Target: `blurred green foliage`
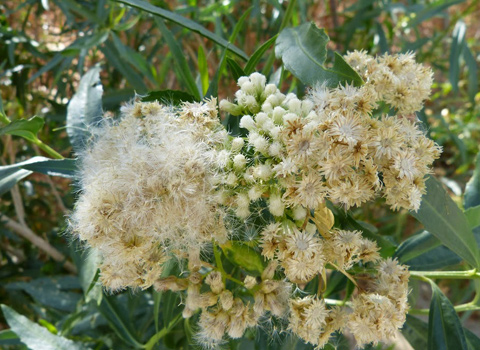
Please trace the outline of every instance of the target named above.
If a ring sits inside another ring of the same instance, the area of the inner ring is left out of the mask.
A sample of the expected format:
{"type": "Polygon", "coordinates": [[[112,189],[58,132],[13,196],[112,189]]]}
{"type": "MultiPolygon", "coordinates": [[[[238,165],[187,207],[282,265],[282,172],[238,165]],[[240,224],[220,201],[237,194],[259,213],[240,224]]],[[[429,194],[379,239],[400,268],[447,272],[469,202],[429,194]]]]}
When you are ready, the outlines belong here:
{"type": "MultiPolygon", "coordinates": [[[[4,114],[12,123],[25,121],[35,115],[43,118],[44,127],[34,131],[34,136],[66,157],[71,156],[72,149],[65,128],[68,101],[79,87],[80,77],[98,63],[101,67],[100,77],[104,92],[102,102],[107,115],[115,115],[121,103],[152,90],[183,90],[197,99],[207,96],[231,97],[237,76],[257,70],[262,71],[285,90],[301,92],[305,87],[275,60],[273,41],[281,29],[311,21],[326,29],[331,40],[329,48],[345,54],[346,50],[362,49],[372,53],[415,51],[418,61],[431,66],[436,74],[431,101],[419,115],[428,134],[445,149],[436,165],[436,173],[451,191],[458,204],[474,168],[473,162],[480,145],[480,95],[478,91],[478,65],[480,50],[480,4],[476,1],[440,1],[414,0],[399,2],[386,0],[326,1],[301,0],[286,2],[274,0],[184,1],[98,0],[5,0],[0,5],[0,85],[4,114]]],[[[5,312],[18,321],[17,330],[32,330],[37,338],[56,344],[47,349],[75,348],[106,349],[167,349],[191,348],[195,319],[183,320],[179,315],[180,296],[169,292],[163,294],[152,291],[106,295],[96,283],[97,274],[94,255],[82,253],[79,247],[64,237],[66,214],[75,200],[75,187],[68,180],[35,173],[3,196],[0,205],[0,303],[8,305],[0,319],[0,348],[24,348],[17,335],[6,329],[5,312]],[[54,259],[22,236],[7,219],[31,230],[66,259],[73,261],[79,274],[74,274],[61,259],[54,259]],[[39,329],[21,316],[18,312],[44,327],[39,329]]],[[[393,247],[403,242],[396,254],[424,270],[433,261],[432,270],[453,264],[462,270],[461,259],[426,233],[414,236],[414,242],[404,240],[421,227],[406,211],[395,214],[376,204],[369,204],[345,219],[347,223],[369,232],[393,247]],[[421,244],[430,248],[419,252],[421,244]]],[[[275,333],[275,325],[262,329],[228,345],[233,349],[299,349],[310,348],[294,338],[275,333]]],[[[19,163],[37,155],[45,155],[43,146],[7,133],[1,136],[0,153],[2,165],[19,163]]],[[[449,299],[455,304],[468,302],[475,291],[475,283],[449,281],[449,299]]],[[[419,283],[412,283],[411,304],[423,297],[419,283]]],[[[331,349],[349,349],[348,341],[341,335],[331,349]]],[[[424,346],[426,339],[408,336],[408,340],[416,346],[424,346]]],[[[410,318],[406,327],[423,327],[419,320],[410,318]]],[[[463,322],[473,316],[469,310],[459,318],[463,322]]],[[[333,63],[333,54],[329,50],[327,62],[333,63]]],[[[344,287],[329,291],[334,295],[344,287]]]]}

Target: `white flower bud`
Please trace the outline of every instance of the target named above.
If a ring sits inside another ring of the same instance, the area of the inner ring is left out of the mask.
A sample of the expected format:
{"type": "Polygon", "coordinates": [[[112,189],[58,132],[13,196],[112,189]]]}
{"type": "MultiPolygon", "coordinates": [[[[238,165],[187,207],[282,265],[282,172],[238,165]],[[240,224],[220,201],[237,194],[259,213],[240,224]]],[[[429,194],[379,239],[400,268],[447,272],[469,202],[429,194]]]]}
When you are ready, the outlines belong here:
{"type": "Polygon", "coordinates": [[[246,165],[247,162],[245,156],[241,154],[238,154],[234,157],[233,162],[234,169],[238,171],[244,169],[246,165]]]}
{"type": "Polygon", "coordinates": [[[307,212],[307,210],[302,206],[295,206],[293,209],[293,216],[294,220],[298,221],[300,220],[304,220],[306,216],[307,212]]]}
{"type": "Polygon", "coordinates": [[[261,109],[264,112],[270,114],[273,110],[273,105],[268,102],[266,102],[262,104],[261,109]]]}
{"type": "Polygon", "coordinates": [[[265,103],[267,103],[273,106],[278,106],[282,103],[281,102],[277,95],[270,95],[265,99],[265,103]]]}
{"type": "Polygon", "coordinates": [[[279,194],[272,194],[269,200],[269,210],[272,215],[277,216],[283,216],[285,207],[283,203],[279,194]]]}
{"type": "Polygon", "coordinates": [[[269,118],[267,114],[261,112],[256,115],[255,120],[258,127],[261,128],[264,124],[266,122],[270,119],[269,118]]]}
{"type": "Polygon", "coordinates": [[[283,122],[283,116],[284,116],[286,112],[284,108],[278,106],[274,108],[273,113],[273,119],[276,124],[282,124],[283,122]]]}
{"type": "Polygon", "coordinates": [[[257,101],[255,97],[248,95],[250,96],[246,96],[245,99],[244,105],[251,111],[258,112],[259,106],[257,101]]]}
{"type": "Polygon", "coordinates": [[[264,92],[266,96],[267,96],[275,94],[278,90],[275,84],[266,84],[264,92]]]}
{"type": "Polygon", "coordinates": [[[246,82],[242,85],[241,89],[248,95],[255,95],[256,93],[256,86],[250,82],[246,82]]]}
{"type": "Polygon", "coordinates": [[[247,77],[245,76],[243,76],[239,78],[237,83],[240,88],[242,87],[244,83],[249,82],[250,82],[250,79],[247,77]]]}
{"type": "Polygon", "coordinates": [[[308,100],[303,100],[301,104],[301,111],[303,115],[308,115],[312,109],[313,109],[314,105],[312,101],[307,99],[308,100]]]}
{"type": "Polygon", "coordinates": [[[264,131],[269,132],[275,127],[275,126],[272,120],[270,118],[266,121],[265,121],[261,127],[264,131]]]}
{"type": "Polygon", "coordinates": [[[272,143],[269,148],[269,154],[274,157],[278,157],[281,155],[283,147],[278,141],[276,141],[272,143]]]}
{"type": "Polygon", "coordinates": [[[238,183],[238,179],[236,175],[233,172],[228,175],[226,180],[226,184],[233,187],[237,185],[238,183]]]}
{"type": "Polygon", "coordinates": [[[266,77],[263,75],[257,72],[253,73],[249,76],[249,77],[252,84],[254,84],[259,92],[263,91],[265,87],[266,81],[266,77]]]}
{"type": "Polygon", "coordinates": [[[256,129],[256,125],[254,120],[253,119],[250,115],[246,115],[242,117],[239,124],[241,128],[244,128],[250,131],[254,130],[256,129]]]}
{"type": "Polygon", "coordinates": [[[256,281],[255,277],[251,276],[246,276],[244,280],[245,287],[248,289],[252,289],[253,287],[257,285],[257,281],[256,281]]]}
{"type": "Polygon", "coordinates": [[[243,148],[244,144],[244,139],[240,137],[237,137],[232,140],[231,148],[231,152],[233,153],[237,153],[243,148]]]}
{"type": "Polygon", "coordinates": [[[248,195],[251,201],[254,201],[260,198],[262,195],[264,191],[263,190],[260,186],[256,185],[258,186],[254,186],[248,191],[248,195]]]}
{"type": "Polygon", "coordinates": [[[217,155],[216,160],[219,167],[223,168],[227,167],[228,164],[230,160],[230,153],[226,150],[221,150],[221,151],[217,153],[217,155]]]}
{"type": "Polygon", "coordinates": [[[230,102],[226,100],[221,100],[219,105],[220,109],[221,110],[236,116],[240,115],[242,112],[242,107],[236,104],[230,102]]]}
{"type": "Polygon", "coordinates": [[[255,181],[255,179],[253,175],[254,169],[253,167],[248,167],[250,168],[247,168],[243,176],[245,180],[247,183],[251,183],[255,181]]]}
{"type": "Polygon", "coordinates": [[[259,164],[254,168],[253,175],[254,177],[265,181],[269,179],[271,176],[273,172],[272,173],[272,168],[267,164],[259,164]]]}
{"type": "Polygon", "coordinates": [[[282,128],[278,126],[277,126],[270,130],[270,134],[273,139],[275,140],[279,139],[282,128]]]}
{"type": "Polygon", "coordinates": [[[256,134],[259,136],[253,138],[250,142],[251,143],[252,143],[256,150],[256,151],[261,153],[266,154],[269,146],[268,140],[264,137],[260,135],[256,134]]]}
{"type": "Polygon", "coordinates": [[[292,98],[288,103],[288,107],[290,112],[298,114],[301,114],[302,112],[302,102],[297,98],[292,98]]]}

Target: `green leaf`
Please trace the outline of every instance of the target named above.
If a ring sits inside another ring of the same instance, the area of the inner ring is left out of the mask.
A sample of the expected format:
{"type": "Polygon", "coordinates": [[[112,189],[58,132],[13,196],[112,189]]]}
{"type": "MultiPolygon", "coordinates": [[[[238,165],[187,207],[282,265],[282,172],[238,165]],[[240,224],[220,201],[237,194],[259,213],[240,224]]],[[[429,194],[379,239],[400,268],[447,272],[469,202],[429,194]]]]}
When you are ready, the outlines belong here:
{"type": "Polygon", "coordinates": [[[457,254],[474,267],[480,268],[478,247],[475,238],[465,215],[443,188],[440,182],[430,175],[426,183],[426,194],[422,197],[421,208],[416,212],[411,212],[412,215],[423,224],[426,230],[439,239],[441,243],[457,254]]]}
{"type": "Polygon", "coordinates": [[[480,205],[480,151],[477,155],[475,163],[475,169],[471,178],[466,185],[464,199],[464,206],[467,210],[472,207],[480,205]]]}
{"type": "Polygon", "coordinates": [[[450,64],[449,69],[449,79],[453,89],[456,93],[458,90],[458,84],[460,76],[460,57],[462,54],[465,41],[466,25],[464,21],[460,20],[456,24],[453,31],[452,38],[452,44],[450,50],[450,56],[449,60],[450,64]]]}
{"type": "Polygon", "coordinates": [[[9,329],[4,330],[0,331],[0,345],[20,345],[21,343],[19,338],[16,334],[16,333],[9,329]]]}
{"type": "Polygon", "coordinates": [[[464,328],[465,335],[468,347],[469,350],[476,350],[480,349],[480,338],[475,334],[468,330],[469,329],[464,328]]]}
{"type": "Polygon", "coordinates": [[[102,286],[97,282],[99,277],[99,266],[101,261],[101,257],[97,250],[91,248],[82,253],[82,260],[78,267],[79,267],[79,278],[81,286],[85,296],[85,301],[88,302],[91,300],[95,300],[100,305],[103,295],[102,290],[102,286]]]}
{"type": "Polygon", "coordinates": [[[200,94],[197,86],[194,79],[187,61],[180,45],[178,41],[167,27],[165,26],[164,21],[159,19],[156,23],[173,55],[175,64],[178,65],[178,73],[183,83],[186,87],[190,94],[192,94],[198,101],[200,98],[200,94]]]}
{"type": "Polygon", "coordinates": [[[42,162],[48,160],[48,158],[38,156],[30,159],[26,161],[6,166],[0,166],[0,196],[7,192],[19,181],[31,174],[33,172],[30,170],[24,169],[23,166],[37,162],[42,162]]]}
{"type": "Polygon", "coordinates": [[[205,53],[202,46],[200,45],[199,44],[198,53],[198,70],[200,75],[200,79],[202,90],[202,96],[205,95],[208,89],[209,83],[209,78],[207,61],[205,53]]]}
{"type": "Polygon", "coordinates": [[[236,22],[235,26],[229,38],[229,42],[233,44],[240,31],[242,28],[245,21],[250,14],[253,8],[254,7],[249,7],[236,22]]]}
{"type": "Polygon", "coordinates": [[[77,170],[76,159],[47,159],[49,160],[39,161],[34,163],[30,163],[22,166],[23,169],[25,169],[49,175],[50,176],[56,176],[68,178],[74,178],[77,170]]]}
{"type": "Polygon", "coordinates": [[[476,205],[478,206],[468,208],[465,212],[464,212],[470,225],[472,229],[477,227],[480,226],[480,205],[476,205]]]}
{"type": "Polygon", "coordinates": [[[249,75],[254,72],[257,65],[265,53],[276,40],[278,36],[278,34],[277,34],[271,38],[263,44],[255,51],[247,62],[244,69],[246,75],[249,75]]]}
{"type": "Polygon", "coordinates": [[[72,350],[87,350],[88,348],[81,343],[73,341],[63,337],[50,333],[46,328],[42,327],[26,318],[26,317],[19,314],[8,306],[2,304],[1,306],[4,316],[13,332],[15,332],[23,343],[26,344],[29,349],[34,350],[63,350],[67,349],[72,350]]]}
{"type": "Polygon", "coordinates": [[[227,55],[227,51],[225,50],[224,50],[220,60],[220,62],[214,76],[213,77],[210,83],[209,87],[205,96],[208,98],[213,97],[218,97],[218,86],[220,77],[222,73],[225,68],[227,55]]]}
{"type": "Polygon", "coordinates": [[[127,81],[137,92],[142,93],[146,92],[147,88],[144,81],[143,76],[136,72],[132,67],[128,65],[125,61],[120,55],[114,45],[111,41],[107,41],[104,46],[101,47],[101,51],[105,54],[106,58],[111,65],[123,75],[127,81]]]}
{"type": "Polygon", "coordinates": [[[177,106],[182,104],[182,102],[193,102],[200,101],[190,94],[182,91],[174,90],[161,90],[157,91],[152,91],[140,99],[143,102],[150,102],[157,101],[163,104],[169,105],[173,105],[177,106]]]}
{"type": "Polygon", "coordinates": [[[457,0],[449,1],[439,0],[426,7],[422,10],[417,13],[415,13],[415,17],[408,23],[408,26],[413,28],[420,24],[420,23],[433,17],[440,14],[449,7],[464,2],[464,0],[457,0]]]}
{"type": "Polygon", "coordinates": [[[47,278],[40,278],[27,282],[14,282],[6,285],[7,290],[11,290],[24,291],[30,295],[36,302],[45,306],[68,312],[74,312],[77,304],[81,298],[81,294],[68,291],[63,291],[60,284],[56,283],[57,279],[47,278]]]}
{"type": "Polygon", "coordinates": [[[410,270],[433,270],[455,265],[461,262],[462,260],[459,256],[441,244],[439,240],[427,231],[420,232],[422,233],[411,236],[399,245],[394,256],[398,258],[399,262],[408,265],[410,270]]]}
{"type": "Polygon", "coordinates": [[[226,59],[227,64],[230,69],[235,80],[236,81],[241,77],[246,75],[242,68],[232,59],[228,57],[226,59]]]}
{"type": "Polygon", "coordinates": [[[428,342],[428,350],[468,350],[467,342],[465,336],[460,320],[453,306],[444,294],[440,290],[435,283],[431,282],[431,285],[433,294],[430,306],[429,317],[428,342]]]}
{"type": "Polygon", "coordinates": [[[474,103],[475,101],[475,97],[478,91],[478,87],[479,83],[478,74],[477,62],[474,55],[466,43],[463,48],[463,57],[468,70],[468,95],[471,102],[474,103]]]}
{"type": "Polygon", "coordinates": [[[132,325],[129,319],[127,319],[125,314],[117,304],[114,297],[108,295],[104,295],[101,303],[98,309],[102,315],[106,319],[110,326],[121,339],[135,348],[143,348],[143,346],[137,339],[132,325]]]}
{"type": "Polygon", "coordinates": [[[412,316],[408,315],[406,317],[406,321],[402,329],[402,333],[414,349],[426,349],[428,342],[428,325],[424,322],[412,316]]]}
{"type": "Polygon", "coordinates": [[[3,105],[3,101],[0,95],[0,115],[5,118],[6,118],[6,116],[3,105]]]}
{"type": "Polygon", "coordinates": [[[265,266],[264,260],[260,254],[254,249],[240,242],[230,241],[225,244],[221,245],[222,250],[229,261],[236,265],[241,267],[252,273],[260,274],[264,270],[265,266]]]}
{"type": "Polygon", "coordinates": [[[297,27],[284,29],[279,35],[276,41],[275,53],[277,57],[281,57],[285,68],[300,80],[303,84],[313,86],[319,83],[325,83],[330,87],[336,87],[340,84],[353,84],[358,87],[363,84],[361,77],[344,60],[339,54],[335,54],[335,62],[332,69],[325,68],[324,65],[327,55],[327,51],[326,46],[329,40],[329,38],[323,29],[319,29],[314,23],[306,23],[297,27]]]}
{"type": "Polygon", "coordinates": [[[65,58],[61,55],[63,54],[58,53],[48,62],[39,69],[35,74],[31,76],[27,82],[27,84],[31,84],[30,83],[41,75],[47,72],[55,67],[59,66],[60,64],[64,59],[65,58]]]}
{"type": "Polygon", "coordinates": [[[67,108],[67,118],[66,120],[67,132],[74,149],[78,151],[82,149],[90,136],[89,127],[99,123],[102,118],[102,100],[103,88],[100,81],[100,66],[95,66],[88,71],[81,79],[78,88],[76,92],[70,101],[67,108]]]}
{"type": "Polygon", "coordinates": [[[326,298],[337,293],[344,290],[348,280],[347,277],[338,271],[334,270],[329,277],[327,287],[324,292],[322,296],[326,298]]]}
{"type": "Polygon", "coordinates": [[[220,45],[247,61],[248,57],[244,52],[221,37],[211,32],[201,25],[189,19],[179,15],[173,12],[162,9],[142,0],[114,0],[114,1],[123,3],[163,18],[199,34],[220,45]]]}
{"type": "Polygon", "coordinates": [[[0,128],[0,135],[4,135],[7,134],[12,135],[19,136],[28,140],[32,142],[38,142],[37,134],[42,128],[44,124],[44,119],[37,116],[35,116],[27,120],[22,119],[14,121],[2,128],[0,128]]]}

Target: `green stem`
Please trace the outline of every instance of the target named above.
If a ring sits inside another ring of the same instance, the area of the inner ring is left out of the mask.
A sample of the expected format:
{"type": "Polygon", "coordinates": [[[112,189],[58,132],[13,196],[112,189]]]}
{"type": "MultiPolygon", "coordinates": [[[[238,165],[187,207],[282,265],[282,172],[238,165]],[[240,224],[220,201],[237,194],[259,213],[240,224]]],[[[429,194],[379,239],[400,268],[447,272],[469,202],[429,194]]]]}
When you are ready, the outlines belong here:
{"type": "MultiPolygon", "coordinates": [[[[480,310],[480,306],[473,304],[473,301],[469,303],[463,304],[455,306],[454,308],[456,312],[469,311],[475,311],[480,310]]],[[[407,313],[414,315],[428,315],[429,313],[429,309],[412,309],[407,313]]]]}
{"type": "MultiPolygon", "coordinates": [[[[287,26],[291,19],[296,2],[296,0],[291,0],[289,3],[285,12],[285,15],[280,26],[279,32],[280,32],[287,26]]],[[[274,49],[268,58],[263,69],[262,74],[267,75],[270,71],[272,67],[275,60],[275,49],[274,49]]]]}
{"type": "Polygon", "coordinates": [[[324,301],[327,305],[344,306],[351,306],[352,303],[344,300],[340,300],[332,299],[325,298],[324,301]]]}
{"type": "Polygon", "coordinates": [[[149,350],[153,349],[154,345],[162,338],[171,331],[172,328],[175,327],[182,318],[182,314],[180,313],[165,327],[149,339],[149,341],[144,345],[144,349],[149,350]]]}
{"type": "Polygon", "coordinates": [[[464,271],[410,271],[410,276],[413,278],[424,280],[424,278],[437,279],[480,279],[480,273],[475,269],[464,271]]]}
{"type": "Polygon", "coordinates": [[[37,139],[37,140],[32,142],[35,144],[42,150],[50,156],[56,159],[64,159],[64,157],[53,149],[47,145],[42,142],[41,140],[37,139]]]}
{"type": "Polygon", "coordinates": [[[222,279],[224,283],[227,275],[223,267],[223,265],[221,259],[220,251],[218,250],[217,246],[214,241],[213,244],[213,248],[215,260],[217,267],[217,268],[222,275],[222,279]]]}

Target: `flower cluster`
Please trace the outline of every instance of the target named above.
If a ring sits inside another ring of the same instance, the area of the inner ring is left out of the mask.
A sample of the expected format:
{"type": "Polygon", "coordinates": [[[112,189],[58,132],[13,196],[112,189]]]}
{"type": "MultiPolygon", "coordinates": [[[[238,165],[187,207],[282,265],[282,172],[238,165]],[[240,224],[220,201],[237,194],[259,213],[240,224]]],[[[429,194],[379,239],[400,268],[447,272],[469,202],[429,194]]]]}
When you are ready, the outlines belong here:
{"type": "Polygon", "coordinates": [[[199,313],[197,341],[205,347],[214,348],[242,336],[247,329],[264,321],[289,323],[284,327],[318,348],[323,348],[334,331],[350,330],[360,346],[390,338],[403,325],[408,307],[408,269],[394,260],[381,258],[377,244],[363,237],[360,231],[341,229],[328,206],[328,200],[347,209],[383,196],[392,209],[418,210],[431,164],[439,156],[440,147],[426,137],[410,115],[420,109],[430,90],[432,72],[415,62],[412,55],[385,55],[375,59],[362,52],[353,52],[345,57],[366,82],[358,87],[348,85],[332,88],[322,85],[311,87],[303,100],[293,93],[283,94],[260,73],[240,78],[234,102],[220,101],[220,109],[238,117],[246,136],[230,136],[220,122],[215,99],[172,107],[145,101],[124,106],[120,120],[105,122],[95,135],[93,145],[82,154],[80,196],[71,219],[71,229],[78,238],[99,251],[102,257],[101,282],[112,291],[128,287],[153,288],[182,293],[183,317],[189,318],[199,313]],[[329,269],[343,274],[356,288],[350,303],[331,303],[321,295],[329,280],[329,269]],[[179,275],[161,276],[163,263],[172,256],[181,264],[187,262],[188,269],[179,275]],[[242,231],[249,222],[255,222],[256,232],[248,242],[242,242],[242,231]],[[314,283],[316,294],[299,291],[314,283]],[[225,272],[223,260],[236,267],[225,272]],[[382,115],[381,108],[391,108],[390,115],[382,115]]]}
{"type": "Polygon", "coordinates": [[[159,276],[169,251],[177,249],[186,251],[200,247],[214,238],[221,242],[226,240],[227,234],[223,220],[224,213],[217,205],[214,195],[218,180],[216,164],[215,149],[219,144],[223,144],[227,135],[217,118],[216,100],[200,104],[186,104],[179,111],[156,103],[134,103],[123,108],[121,121],[115,122],[106,121],[98,133],[95,143],[82,154],[80,195],[71,219],[71,230],[78,238],[99,251],[104,260],[101,266],[101,279],[104,286],[112,290],[118,290],[128,287],[148,288],[159,276]]]}
{"type": "MultiPolygon", "coordinates": [[[[393,209],[403,208],[418,210],[425,187],[425,175],[429,173],[429,165],[440,155],[440,147],[426,137],[416,124],[403,116],[384,116],[377,118],[371,114],[383,96],[376,91],[381,89],[375,78],[359,88],[348,85],[330,89],[322,85],[312,88],[307,99],[301,101],[293,94],[284,95],[272,84],[265,85],[265,77],[255,73],[248,78],[240,78],[236,104],[221,100],[220,107],[231,113],[241,113],[240,126],[248,130],[247,143],[240,138],[232,140],[225,185],[228,193],[236,197],[235,207],[240,217],[248,217],[250,203],[267,196],[270,213],[278,217],[300,214],[303,208],[314,209],[327,198],[348,208],[360,205],[382,194],[393,209]]],[[[400,61],[403,68],[404,56],[395,57],[384,60],[390,62],[400,61]]],[[[424,75],[425,69],[415,69],[420,72],[424,75]]],[[[415,98],[424,97],[418,93],[415,98]]],[[[418,79],[424,78],[419,72],[418,79]]]]}

